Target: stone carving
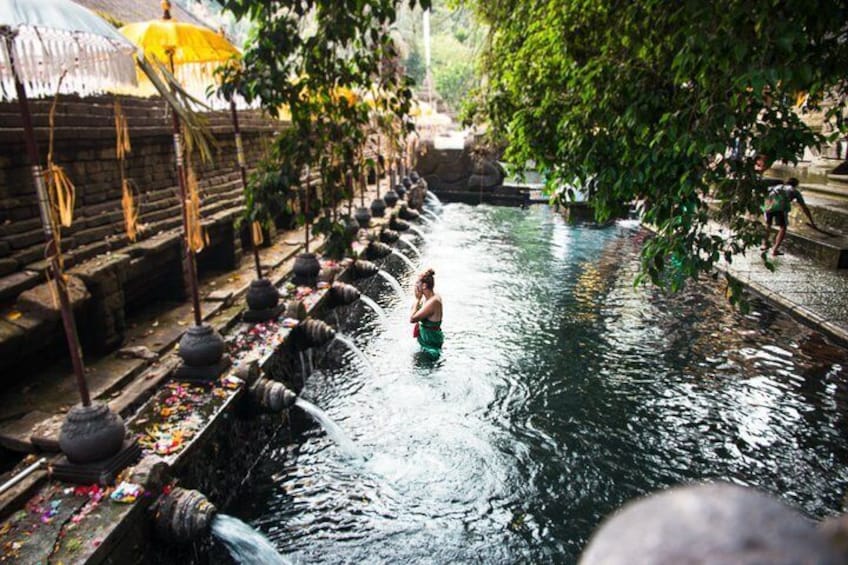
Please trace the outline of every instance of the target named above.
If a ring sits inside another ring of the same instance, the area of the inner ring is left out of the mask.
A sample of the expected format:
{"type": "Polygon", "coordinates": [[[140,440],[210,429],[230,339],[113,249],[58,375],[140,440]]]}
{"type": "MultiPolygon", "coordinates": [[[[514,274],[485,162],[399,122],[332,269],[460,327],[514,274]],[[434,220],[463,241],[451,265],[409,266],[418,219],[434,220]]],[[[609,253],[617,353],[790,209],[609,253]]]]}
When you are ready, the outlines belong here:
{"type": "Polygon", "coordinates": [[[502,185],[505,173],[499,164],[494,159],[477,155],[469,142],[461,149],[435,149],[432,141],[428,140],[423,143],[421,153],[416,166],[417,171],[426,182],[430,190],[437,192],[461,192],[494,190],[502,185]]]}

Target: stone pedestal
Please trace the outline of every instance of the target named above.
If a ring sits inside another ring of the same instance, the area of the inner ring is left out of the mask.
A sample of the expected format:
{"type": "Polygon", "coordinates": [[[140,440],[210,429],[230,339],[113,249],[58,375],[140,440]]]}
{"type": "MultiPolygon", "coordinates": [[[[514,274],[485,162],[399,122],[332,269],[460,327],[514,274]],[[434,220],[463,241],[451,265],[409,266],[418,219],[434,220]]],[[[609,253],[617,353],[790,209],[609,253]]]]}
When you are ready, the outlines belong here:
{"type": "Polygon", "coordinates": [[[141,454],[141,449],[135,439],[127,439],[115,455],[105,460],[91,463],[77,464],[70,462],[65,455],[52,464],[52,475],[54,479],[84,485],[89,485],[94,483],[102,485],[114,485],[117,476],[123,469],[137,461],[141,454]]]}

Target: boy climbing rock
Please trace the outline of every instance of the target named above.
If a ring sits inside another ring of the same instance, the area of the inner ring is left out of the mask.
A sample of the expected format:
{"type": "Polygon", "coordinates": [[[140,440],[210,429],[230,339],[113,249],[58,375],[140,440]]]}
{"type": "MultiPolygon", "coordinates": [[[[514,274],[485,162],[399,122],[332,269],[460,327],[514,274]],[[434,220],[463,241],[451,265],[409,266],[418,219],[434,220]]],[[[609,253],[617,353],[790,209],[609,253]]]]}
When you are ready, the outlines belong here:
{"type": "Polygon", "coordinates": [[[800,192],[797,188],[799,183],[798,179],[793,177],[783,184],[776,185],[770,188],[763,207],[767,228],[761,249],[765,251],[769,248],[768,240],[771,229],[772,223],[776,224],[779,230],[772,248],[771,254],[775,256],[784,254],[778,250],[785,237],[792,200],[797,201],[812,227],[817,228],[809,209],[806,205],[800,192]]]}

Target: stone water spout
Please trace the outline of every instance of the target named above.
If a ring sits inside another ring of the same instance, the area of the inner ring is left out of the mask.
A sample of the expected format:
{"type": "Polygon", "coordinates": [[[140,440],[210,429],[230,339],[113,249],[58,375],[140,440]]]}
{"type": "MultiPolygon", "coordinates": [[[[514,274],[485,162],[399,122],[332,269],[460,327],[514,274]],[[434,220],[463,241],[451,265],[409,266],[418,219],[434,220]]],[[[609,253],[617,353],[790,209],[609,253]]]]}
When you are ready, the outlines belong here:
{"type": "Polygon", "coordinates": [[[219,513],[216,507],[199,491],[177,487],[160,497],[154,505],[154,528],[158,536],[173,543],[185,544],[207,536],[213,536],[225,545],[236,563],[261,563],[265,565],[289,564],[288,560],[281,556],[265,537],[246,524],[235,518],[219,513]]]}
{"type": "Polygon", "coordinates": [[[416,210],[404,205],[399,208],[398,215],[400,219],[408,221],[416,220],[420,217],[420,213],[416,210]]]}
{"type": "Polygon", "coordinates": [[[297,395],[282,383],[265,377],[261,377],[250,387],[249,392],[251,399],[261,408],[265,411],[273,413],[278,413],[289,408],[294,405],[297,400],[297,395]]]}
{"type": "Polygon", "coordinates": [[[389,228],[394,231],[401,232],[409,230],[410,226],[408,222],[398,218],[397,216],[393,214],[390,219],[389,224],[389,228]]]}
{"type": "Polygon", "coordinates": [[[377,241],[371,241],[366,248],[364,253],[367,259],[371,260],[380,259],[386,257],[392,253],[392,248],[385,244],[377,241]]]}
{"type": "Polygon", "coordinates": [[[310,318],[302,321],[296,326],[293,329],[289,336],[289,339],[295,349],[301,352],[314,347],[318,347],[326,344],[333,340],[336,334],[335,330],[331,326],[320,320],[310,318]]]}
{"type": "Polygon", "coordinates": [[[217,508],[199,491],[177,487],[166,494],[163,494],[153,506],[155,531],[163,539],[177,543],[189,543],[210,533],[212,521],[217,513],[217,508]]]}
{"type": "Polygon", "coordinates": [[[361,293],[356,287],[342,282],[335,282],[331,287],[328,294],[328,307],[333,308],[340,306],[348,306],[360,299],[361,293]]]}
{"type": "Polygon", "coordinates": [[[397,242],[401,235],[395,230],[384,227],[380,232],[379,238],[381,242],[388,244],[392,244],[397,242]]]}
{"type": "Polygon", "coordinates": [[[372,262],[364,260],[358,260],[353,263],[351,271],[355,280],[359,280],[372,277],[379,272],[379,268],[372,262]]]}

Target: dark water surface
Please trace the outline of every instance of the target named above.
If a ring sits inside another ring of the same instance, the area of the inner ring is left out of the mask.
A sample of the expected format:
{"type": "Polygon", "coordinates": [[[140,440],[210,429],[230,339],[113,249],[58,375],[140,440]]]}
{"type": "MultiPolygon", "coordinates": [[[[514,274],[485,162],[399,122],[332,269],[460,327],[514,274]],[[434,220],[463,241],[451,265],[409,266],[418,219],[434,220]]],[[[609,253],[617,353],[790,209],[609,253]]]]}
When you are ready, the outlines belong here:
{"type": "MultiPolygon", "coordinates": [[[[643,234],[626,222],[606,228],[570,226],[546,207],[525,209],[447,205],[422,248],[425,265],[435,268],[437,289],[444,296],[446,344],[442,357],[434,362],[420,358],[407,321],[410,297],[400,300],[375,279],[368,291],[390,314],[386,327],[359,305],[350,312],[358,322],[342,325],[378,368],[378,376],[338,345],[315,358],[319,371],[310,378],[303,395],[330,415],[366,455],[365,461],[348,459],[323,431],[301,416],[301,430],[279,440],[253,474],[251,490],[231,512],[265,533],[281,552],[302,563],[475,563],[574,562],[601,519],[630,498],[683,482],[718,479],[764,488],[816,519],[842,511],[848,477],[847,352],[764,304],[756,303],[748,317],[731,310],[715,284],[697,285],[674,297],[631,285],[643,234]]],[[[403,264],[395,258],[388,268],[409,288],[403,264]]]]}

